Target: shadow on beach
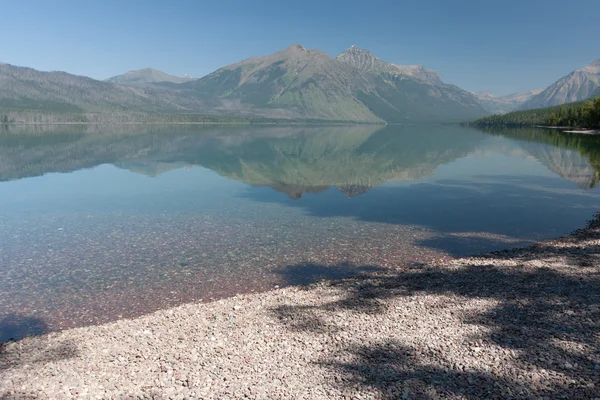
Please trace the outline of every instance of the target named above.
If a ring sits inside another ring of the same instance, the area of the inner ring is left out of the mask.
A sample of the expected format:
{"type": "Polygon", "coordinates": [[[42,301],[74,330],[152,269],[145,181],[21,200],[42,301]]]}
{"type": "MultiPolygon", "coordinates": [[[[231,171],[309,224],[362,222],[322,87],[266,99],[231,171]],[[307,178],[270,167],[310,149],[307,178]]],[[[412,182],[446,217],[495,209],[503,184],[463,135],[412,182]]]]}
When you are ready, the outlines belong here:
{"type": "Polygon", "coordinates": [[[0,343],[18,340],[26,336],[39,335],[46,333],[49,331],[48,327],[45,321],[39,318],[26,316],[14,313],[2,316],[0,320],[0,343]]]}
{"type": "Polygon", "coordinates": [[[496,305],[481,312],[461,316],[461,324],[474,324],[485,327],[483,336],[474,338],[469,346],[498,347],[515,355],[514,364],[504,366],[504,373],[494,374],[474,368],[444,364],[444,354],[424,354],[409,344],[396,340],[386,340],[374,345],[355,346],[344,350],[353,355],[350,362],[342,362],[334,356],[321,364],[345,376],[339,388],[360,386],[377,390],[383,397],[432,399],[439,398],[594,398],[598,393],[600,381],[600,224],[597,218],[585,229],[565,238],[524,248],[491,253],[477,258],[458,260],[450,265],[416,265],[404,269],[352,278],[329,284],[342,292],[342,298],[319,306],[285,305],[271,311],[290,330],[310,332],[317,335],[341,329],[327,321],[327,316],[346,311],[362,313],[386,313],[388,300],[423,295],[451,295],[473,300],[482,299],[494,300],[496,305]],[[544,371],[547,377],[539,386],[520,378],[523,371],[544,371]]]}
{"type": "Polygon", "coordinates": [[[15,346],[21,346],[19,342],[14,342],[27,336],[40,335],[49,332],[47,325],[42,319],[24,316],[17,314],[11,314],[3,317],[0,321],[0,371],[17,367],[22,365],[38,363],[46,363],[76,357],[79,353],[78,349],[72,342],[68,341],[52,345],[47,345],[46,340],[39,342],[35,347],[29,346],[21,347],[22,351],[16,352],[9,351],[15,346]]]}

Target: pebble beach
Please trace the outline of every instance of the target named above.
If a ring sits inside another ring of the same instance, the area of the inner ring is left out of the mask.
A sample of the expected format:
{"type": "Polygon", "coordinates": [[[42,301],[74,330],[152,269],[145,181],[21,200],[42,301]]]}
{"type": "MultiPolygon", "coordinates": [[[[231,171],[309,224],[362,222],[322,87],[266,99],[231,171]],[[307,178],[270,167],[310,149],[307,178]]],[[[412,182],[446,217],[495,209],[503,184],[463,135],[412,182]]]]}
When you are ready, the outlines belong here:
{"type": "Polygon", "coordinates": [[[530,246],[448,261],[396,266],[350,278],[282,288],[262,293],[244,294],[208,303],[191,303],[131,319],[49,333],[3,344],[0,353],[0,399],[217,399],[240,398],[265,399],[553,399],[592,399],[600,397],[600,220],[597,216],[588,226],[569,235],[530,246]]]}

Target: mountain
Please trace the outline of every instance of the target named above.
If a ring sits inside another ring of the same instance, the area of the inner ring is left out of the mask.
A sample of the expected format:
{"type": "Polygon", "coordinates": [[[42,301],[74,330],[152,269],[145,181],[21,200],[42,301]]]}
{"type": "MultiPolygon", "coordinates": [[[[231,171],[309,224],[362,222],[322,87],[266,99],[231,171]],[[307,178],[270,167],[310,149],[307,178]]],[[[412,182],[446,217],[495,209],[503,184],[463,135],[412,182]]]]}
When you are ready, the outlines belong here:
{"type": "Polygon", "coordinates": [[[483,107],[487,111],[493,114],[502,114],[510,112],[516,109],[520,105],[534,96],[542,92],[542,89],[536,89],[527,92],[510,94],[509,95],[496,97],[490,91],[486,91],[475,93],[483,107]]]}
{"type": "Polygon", "coordinates": [[[373,72],[377,74],[386,73],[394,75],[406,75],[436,85],[444,85],[439,75],[436,71],[431,70],[419,65],[405,65],[407,66],[396,65],[379,59],[370,52],[359,48],[354,45],[337,56],[338,60],[345,62],[355,67],[366,71],[373,72]]]}
{"type": "Polygon", "coordinates": [[[208,107],[215,110],[239,113],[246,113],[287,118],[308,118],[378,122],[382,121],[357,99],[353,92],[354,85],[369,85],[368,80],[353,68],[337,61],[319,50],[309,50],[299,45],[293,45],[283,50],[267,56],[250,58],[241,62],[224,67],[194,82],[183,84],[193,90],[198,98],[205,101],[208,107]]]}
{"type": "Polygon", "coordinates": [[[488,114],[479,104],[475,96],[455,86],[443,84],[435,72],[415,67],[400,67],[374,58],[366,51],[355,48],[348,49],[337,58],[333,58],[318,50],[310,50],[296,44],[268,56],[250,58],[241,62],[224,67],[197,81],[181,84],[189,90],[189,94],[204,102],[208,108],[219,112],[250,113],[264,116],[376,122],[384,121],[405,123],[431,121],[453,121],[488,114]]]}
{"type": "Polygon", "coordinates": [[[168,82],[177,84],[194,80],[187,76],[180,77],[167,74],[163,72],[150,68],[143,69],[131,71],[124,74],[112,77],[106,80],[106,82],[121,84],[155,83],[168,82]]]}
{"type": "Polygon", "coordinates": [[[139,122],[145,118],[153,122],[199,122],[189,116],[195,113],[234,117],[256,117],[337,121],[410,123],[425,122],[458,122],[487,115],[474,95],[455,86],[443,83],[436,72],[420,66],[399,66],[378,59],[367,51],[352,47],[334,58],[318,50],[310,50],[296,44],[271,55],[251,58],[222,68],[198,80],[187,80],[178,84],[179,79],[151,69],[130,72],[103,82],[62,72],[45,72],[4,64],[0,64],[0,106],[2,118],[24,122],[67,122],[62,119],[49,120],[46,115],[40,117],[39,113],[69,113],[69,122],[139,122]],[[170,114],[178,114],[177,119],[170,114]]]}
{"type": "Polygon", "coordinates": [[[580,69],[574,71],[558,80],[543,91],[520,105],[518,109],[524,110],[529,109],[543,108],[587,99],[594,96],[594,93],[599,93],[600,83],[600,58],[589,65],[580,69]]]}
{"type": "MultiPolygon", "coordinates": [[[[61,113],[73,113],[96,112],[100,113],[115,112],[182,112],[186,107],[172,100],[171,95],[161,95],[157,92],[147,88],[138,88],[126,87],[81,76],[73,75],[63,72],[42,72],[30,68],[13,66],[9,64],[0,63],[0,108],[16,110],[34,110],[61,113]]],[[[191,103],[186,100],[183,104],[191,103]]]]}

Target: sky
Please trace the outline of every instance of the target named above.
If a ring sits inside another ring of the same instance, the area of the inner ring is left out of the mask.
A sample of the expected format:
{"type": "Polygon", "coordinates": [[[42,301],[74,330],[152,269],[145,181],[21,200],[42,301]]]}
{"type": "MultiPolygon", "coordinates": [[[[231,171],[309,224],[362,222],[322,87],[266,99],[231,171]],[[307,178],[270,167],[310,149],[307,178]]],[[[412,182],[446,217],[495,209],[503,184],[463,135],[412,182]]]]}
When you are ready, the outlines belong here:
{"type": "Polygon", "coordinates": [[[600,58],[599,26],[600,0],[410,0],[343,0],[198,0],[194,1],[122,0],[21,0],[2,2],[2,20],[0,24],[0,62],[46,70],[56,70],[103,79],[135,69],[150,67],[175,75],[203,76],[221,67],[255,55],[267,55],[296,43],[335,56],[352,45],[371,50],[378,58],[398,64],[420,64],[439,72],[444,81],[473,92],[487,90],[499,95],[545,87],[572,71],[600,58]]]}

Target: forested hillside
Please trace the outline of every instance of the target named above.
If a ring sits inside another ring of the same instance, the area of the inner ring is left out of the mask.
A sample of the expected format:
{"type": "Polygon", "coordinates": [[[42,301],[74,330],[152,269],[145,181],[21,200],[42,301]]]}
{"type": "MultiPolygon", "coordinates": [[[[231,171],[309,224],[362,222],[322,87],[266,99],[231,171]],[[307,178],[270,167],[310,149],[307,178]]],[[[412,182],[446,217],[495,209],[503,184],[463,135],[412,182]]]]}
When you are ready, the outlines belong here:
{"type": "Polygon", "coordinates": [[[600,129],[600,97],[593,100],[572,103],[540,109],[517,111],[502,115],[494,115],[482,118],[469,124],[479,126],[557,126],[596,129],[600,129]]]}

